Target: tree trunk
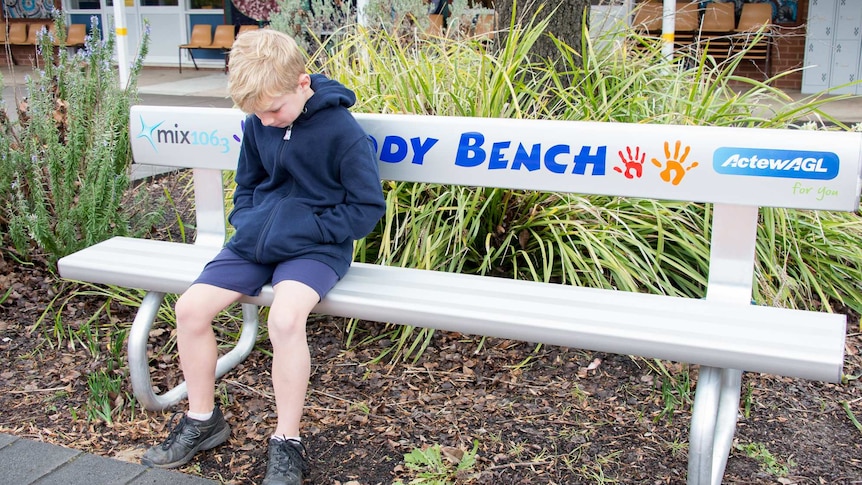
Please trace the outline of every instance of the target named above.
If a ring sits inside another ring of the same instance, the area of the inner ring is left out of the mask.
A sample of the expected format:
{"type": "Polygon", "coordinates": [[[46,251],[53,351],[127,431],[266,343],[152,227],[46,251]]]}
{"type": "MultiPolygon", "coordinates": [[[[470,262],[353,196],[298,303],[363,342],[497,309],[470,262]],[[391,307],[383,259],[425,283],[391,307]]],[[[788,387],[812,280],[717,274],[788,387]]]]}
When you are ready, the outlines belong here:
{"type": "Polygon", "coordinates": [[[557,59],[558,53],[553,42],[547,34],[552,34],[573,48],[577,52],[581,52],[581,42],[582,28],[585,16],[588,23],[589,16],[590,0],[520,0],[500,0],[494,7],[497,12],[499,20],[499,28],[504,31],[499,41],[505,42],[505,30],[510,27],[514,8],[516,19],[514,25],[526,25],[541,8],[538,18],[544,18],[548,15],[552,15],[547,29],[544,36],[537,43],[531,52],[537,56],[547,59],[557,59]]]}

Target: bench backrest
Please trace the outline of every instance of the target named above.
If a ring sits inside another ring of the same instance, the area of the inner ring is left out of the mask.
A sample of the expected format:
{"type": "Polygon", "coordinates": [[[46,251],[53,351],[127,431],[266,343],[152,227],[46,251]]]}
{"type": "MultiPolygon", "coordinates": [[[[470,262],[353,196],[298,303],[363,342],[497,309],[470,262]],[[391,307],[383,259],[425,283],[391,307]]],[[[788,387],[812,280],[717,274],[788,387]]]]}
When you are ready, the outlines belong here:
{"type": "MultiPolygon", "coordinates": [[[[858,207],[862,161],[862,133],[560,121],[392,115],[356,114],[357,120],[376,141],[382,179],[618,196],[755,206],[852,211],[858,207]]],[[[143,164],[210,169],[233,170],[236,165],[245,115],[237,109],[146,106],[131,107],[131,136],[135,163],[143,164]]]]}
{"type": "MultiPolygon", "coordinates": [[[[381,177],[387,180],[408,181],[714,203],[711,230],[710,257],[706,298],[750,305],[752,290],[759,206],[852,211],[859,205],[862,158],[862,133],[557,121],[360,114],[354,115],[376,143],[381,177]]],[[[237,109],[142,106],[134,106],[131,111],[130,132],[135,163],[195,169],[196,243],[220,247],[226,238],[222,170],[233,170],[236,166],[245,115],[237,109]]]]}

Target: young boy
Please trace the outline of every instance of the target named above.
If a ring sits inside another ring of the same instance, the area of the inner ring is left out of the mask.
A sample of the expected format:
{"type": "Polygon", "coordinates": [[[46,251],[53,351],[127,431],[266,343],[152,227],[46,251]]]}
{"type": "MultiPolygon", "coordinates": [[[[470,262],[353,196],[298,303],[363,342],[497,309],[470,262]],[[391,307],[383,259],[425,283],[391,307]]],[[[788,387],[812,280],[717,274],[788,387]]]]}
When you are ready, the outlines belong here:
{"type": "Polygon", "coordinates": [[[347,271],[351,262],[354,240],[367,236],[384,212],[384,201],[374,152],[369,139],[347,109],[355,103],[355,94],[339,83],[320,75],[308,75],[304,58],[291,36],[267,28],[239,35],[230,52],[229,93],[235,104],[247,114],[237,170],[233,209],[228,218],[236,233],[176,303],[177,343],[183,375],[188,386],[188,410],[164,442],[149,449],[141,459],[145,465],[172,469],[188,462],[196,452],[218,446],[227,440],[231,431],[214,399],[217,347],[211,324],[217,313],[244,295],[257,295],[264,284],[271,282],[275,293],[267,324],[273,350],[272,377],[278,422],[269,443],[269,460],[264,485],[300,484],[306,468],[305,449],[300,438],[300,422],[310,374],[310,355],[305,331],[306,319],[313,308],[347,271]]]}

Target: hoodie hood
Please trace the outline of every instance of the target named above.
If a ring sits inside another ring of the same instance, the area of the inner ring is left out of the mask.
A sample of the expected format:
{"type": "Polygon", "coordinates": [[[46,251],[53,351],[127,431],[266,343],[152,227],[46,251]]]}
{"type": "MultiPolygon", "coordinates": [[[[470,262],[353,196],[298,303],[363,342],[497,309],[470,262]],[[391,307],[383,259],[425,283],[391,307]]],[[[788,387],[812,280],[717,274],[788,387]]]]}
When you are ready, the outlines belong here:
{"type": "Polygon", "coordinates": [[[301,122],[303,118],[310,117],[320,111],[335,107],[343,107],[346,109],[352,107],[356,101],[356,97],[354,93],[339,82],[327,78],[323,75],[319,74],[311,74],[311,88],[315,93],[307,100],[304,111],[297,121],[301,122]]]}

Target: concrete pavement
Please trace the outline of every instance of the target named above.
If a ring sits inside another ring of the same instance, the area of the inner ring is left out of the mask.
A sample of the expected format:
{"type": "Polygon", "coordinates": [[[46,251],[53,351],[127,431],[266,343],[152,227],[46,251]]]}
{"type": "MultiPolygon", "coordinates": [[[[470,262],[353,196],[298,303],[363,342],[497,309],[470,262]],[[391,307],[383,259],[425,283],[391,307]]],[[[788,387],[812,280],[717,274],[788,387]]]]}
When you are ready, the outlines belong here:
{"type": "Polygon", "coordinates": [[[33,440],[0,433],[0,483],[8,485],[196,485],[211,485],[217,482],[179,472],[145,467],[140,464],[127,462],[86,453],[76,450],[33,440]]]}
{"type": "Polygon", "coordinates": [[[186,69],[180,74],[176,68],[144,68],[138,78],[138,92],[141,104],[156,105],[211,107],[232,107],[233,103],[229,98],[227,90],[227,76],[223,70],[205,69],[198,70],[186,69]]]}
{"type": "MultiPolygon", "coordinates": [[[[227,75],[221,69],[186,69],[180,74],[176,68],[147,67],[138,75],[138,92],[141,104],[187,106],[222,107],[231,107],[232,103],[227,94],[227,75]]],[[[0,72],[3,82],[3,98],[10,116],[15,116],[14,106],[26,96],[26,78],[33,73],[32,68],[25,66],[1,66],[0,72]]]]}

